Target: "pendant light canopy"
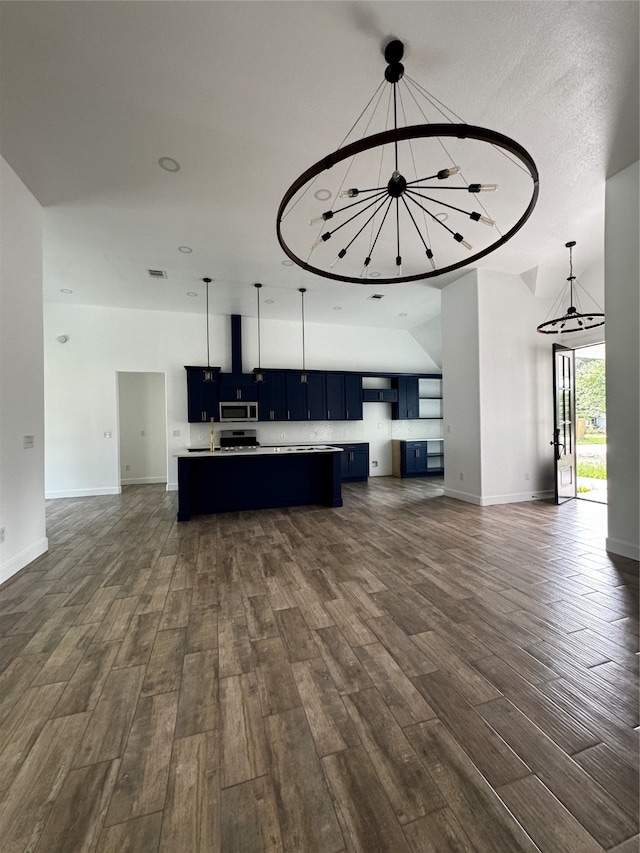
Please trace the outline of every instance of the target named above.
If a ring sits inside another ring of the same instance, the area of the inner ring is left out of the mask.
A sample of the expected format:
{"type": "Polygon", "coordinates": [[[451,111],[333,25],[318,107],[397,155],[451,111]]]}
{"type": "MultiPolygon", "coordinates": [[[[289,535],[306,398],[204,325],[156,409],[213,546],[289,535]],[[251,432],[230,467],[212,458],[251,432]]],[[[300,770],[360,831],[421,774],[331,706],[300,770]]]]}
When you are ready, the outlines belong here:
{"type": "Polygon", "coordinates": [[[256,384],[260,384],[264,382],[264,372],[261,368],[261,339],[260,316],[260,290],[262,287],[262,283],[255,283],[254,288],[256,289],[257,307],[257,332],[258,354],[258,367],[254,368],[253,373],[254,377],[254,381],[256,384]]]}
{"type": "Polygon", "coordinates": [[[300,380],[301,384],[308,384],[309,379],[309,375],[306,371],[305,354],[305,328],[304,305],[304,295],[307,289],[302,287],[298,289],[301,294],[301,309],[302,331],[302,370],[300,374],[300,380]]]}
{"type": "Polygon", "coordinates": [[[555,319],[548,319],[537,327],[537,331],[543,334],[561,334],[582,331],[604,325],[605,321],[605,315],[599,307],[579,283],[573,274],[572,251],[577,241],[571,241],[564,245],[569,249],[570,265],[570,274],[564,287],[549,313],[555,319]],[[582,290],[584,295],[591,300],[599,311],[583,312],[579,300],[578,287],[582,290]],[[569,306],[563,315],[554,317],[568,294],[569,306]]]}
{"type": "Polygon", "coordinates": [[[319,276],[346,282],[386,284],[408,282],[436,276],[473,263],[508,241],[527,221],[538,198],[538,171],[532,158],[520,144],[496,131],[469,125],[407,74],[401,62],[405,47],[397,38],[385,46],[385,77],[337,149],[302,172],[285,193],[277,213],[277,237],[286,255],[302,268],[319,276]],[[491,212],[484,199],[499,188],[500,192],[491,198],[491,212]],[[331,208],[322,208],[331,199],[331,208]]]}

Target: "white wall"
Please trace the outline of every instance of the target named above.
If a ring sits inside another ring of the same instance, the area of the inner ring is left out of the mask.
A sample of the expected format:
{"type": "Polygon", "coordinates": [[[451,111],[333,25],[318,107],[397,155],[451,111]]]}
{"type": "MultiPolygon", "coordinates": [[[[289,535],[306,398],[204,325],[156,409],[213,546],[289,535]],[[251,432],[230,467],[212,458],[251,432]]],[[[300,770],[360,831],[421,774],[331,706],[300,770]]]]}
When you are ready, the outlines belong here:
{"type": "Polygon", "coordinates": [[[122,373],[118,374],[118,415],[120,478],[121,485],[152,483],[167,483],[165,378],[163,373],[122,373]]]}
{"type": "Polygon", "coordinates": [[[607,180],[605,214],[605,307],[607,415],[608,515],[607,550],[638,560],[640,556],[639,530],[640,522],[639,480],[640,476],[639,444],[640,440],[639,408],[640,366],[639,344],[640,336],[640,277],[638,243],[639,225],[639,166],[638,162],[607,180]]]}
{"type": "Polygon", "coordinates": [[[535,298],[520,277],[486,270],[468,274],[443,290],[442,318],[445,436],[445,494],[480,505],[520,501],[548,497],[553,487],[552,453],[548,444],[553,434],[551,341],[535,331],[549,307],[548,301],[535,298]]]}
{"type": "Polygon", "coordinates": [[[444,410],[445,494],[476,503],[482,493],[481,476],[481,442],[478,316],[477,271],[471,271],[444,289],[442,295],[442,350],[444,410]]]}
{"type": "Polygon", "coordinates": [[[42,226],[40,206],[5,161],[0,159],[0,497],[0,529],[4,529],[4,542],[0,543],[0,583],[47,550],[45,522],[43,465],[44,451],[42,314],[42,226]],[[34,436],[33,449],[23,449],[24,435],[34,436]]]}
{"type": "MultiPolygon", "coordinates": [[[[174,454],[188,445],[208,442],[208,430],[187,423],[187,398],[185,365],[206,364],[205,319],[199,315],[47,304],[45,310],[46,495],[52,497],[119,493],[117,402],[117,372],[162,372],[166,375],[167,489],[177,488],[177,466],[174,454]],[[70,338],[63,346],[55,340],[63,333],[70,338]]],[[[308,324],[306,328],[306,362],[308,369],[336,369],[418,373],[439,371],[410,333],[405,331],[308,324]]],[[[298,424],[258,424],[262,443],[277,443],[285,431],[285,441],[370,440],[362,421],[333,423],[317,422],[298,424]]],[[[301,365],[301,340],[299,323],[261,321],[261,364],[268,368],[295,368],[301,365]]],[[[231,366],[229,317],[211,317],[211,364],[229,370],[231,366]]],[[[242,323],[243,345],[243,369],[247,372],[257,365],[257,327],[255,318],[245,318],[242,323]]]]}

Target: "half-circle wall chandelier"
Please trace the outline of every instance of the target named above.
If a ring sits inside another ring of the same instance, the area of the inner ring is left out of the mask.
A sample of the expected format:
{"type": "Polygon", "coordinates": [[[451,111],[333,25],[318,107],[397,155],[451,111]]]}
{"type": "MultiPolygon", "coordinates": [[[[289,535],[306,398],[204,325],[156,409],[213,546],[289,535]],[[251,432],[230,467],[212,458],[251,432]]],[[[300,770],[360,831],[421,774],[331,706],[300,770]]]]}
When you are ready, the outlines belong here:
{"type": "Polygon", "coordinates": [[[579,283],[573,272],[572,251],[577,241],[570,241],[564,245],[569,249],[570,265],[570,274],[567,280],[568,284],[564,286],[558,298],[552,306],[548,315],[555,319],[548,319],[537,327],[537,331],[544,334],[561,334],[582,331],[604,325],[605,321],[605,315],[595,301],[579,283]],[[578,292],[579,288],[599,311],[583,312],[580,302],[578,292]],[[555,315],[561,310],[561,305],[568,296],[569,306],[561,317],[555,315]]]}
{"type": "Polygon", "coordinates": [[[496,131],[464,123],[462,119],[403,71],[404,43],[392,39],[385,48],[386,68],[384,78],[338,148],[305,170],[286,191],[278,209],[276,229],[279,242],[287,256],[306,271],[334,280],[366,284],[370,275],[377,285],[407,282],[433,277],[471,264],[503,245],[526,223],[537,201],[539,186],[538,170],[531,156],[519,143],[496,131]],[[488,203],[480,199],[500,188],[488,203]]]}

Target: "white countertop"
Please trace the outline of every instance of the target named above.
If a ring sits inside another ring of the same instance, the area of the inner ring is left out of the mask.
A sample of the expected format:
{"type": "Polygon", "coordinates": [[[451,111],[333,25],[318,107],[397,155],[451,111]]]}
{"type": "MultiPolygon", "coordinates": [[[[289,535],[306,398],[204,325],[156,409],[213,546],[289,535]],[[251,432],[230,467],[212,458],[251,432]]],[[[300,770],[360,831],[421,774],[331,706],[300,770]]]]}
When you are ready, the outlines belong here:
{"type": "Polygon", "coordinates": [[[323,445],[284,445],[280,446],[269,446],[253,448],[248,448],[236,450],[222,450],[218,448],[213,452],[209,450],[195,450],[191,451],[187,450],[174,454],[176,458],[187,457],[185,458],[215,457],[224,458],[238,456],[260,456],[278,454],[286,455],[292,453],[325,453],[342,452],[343,448],[335,446],[323,445]]]}

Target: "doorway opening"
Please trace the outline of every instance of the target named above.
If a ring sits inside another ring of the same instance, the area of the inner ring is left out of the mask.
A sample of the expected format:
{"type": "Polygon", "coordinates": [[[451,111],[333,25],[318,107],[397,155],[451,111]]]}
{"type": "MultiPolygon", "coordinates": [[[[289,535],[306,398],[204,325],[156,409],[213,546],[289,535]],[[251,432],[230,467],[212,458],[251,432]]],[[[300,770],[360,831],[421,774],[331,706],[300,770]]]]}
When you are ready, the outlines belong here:
{"type": "Polygon", "coordinates": [[[137,372],[118,372],[119,465],[121,486],[167,482],[167,459],[165,373],[137,372]]]}
{"type": "Polygon", "coordinates": [[[575,349],[575,381],[577,498],[607,504],[606,423],[605,343],[575,349]]]}

